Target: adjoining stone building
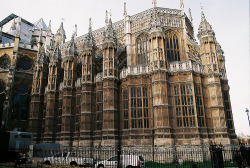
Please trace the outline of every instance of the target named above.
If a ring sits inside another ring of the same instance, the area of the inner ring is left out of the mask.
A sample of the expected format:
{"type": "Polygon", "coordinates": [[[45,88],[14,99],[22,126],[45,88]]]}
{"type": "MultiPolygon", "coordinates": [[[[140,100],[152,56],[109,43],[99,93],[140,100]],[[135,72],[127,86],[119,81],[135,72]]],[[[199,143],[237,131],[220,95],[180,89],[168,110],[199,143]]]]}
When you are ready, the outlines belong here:
{"type": "Polygon", "coordinates": [[[0,94],[1,130],[11,130],[15,129],[33,132],[36,143],[43,142],[55,142],[67,146],[115,146],[119,144],[123,146],[154,146],[192,145],[208,144],[212,141],[226,145],[238,143],[234,127],[225,62],[225,57],[220,45],[216,40],[215,33],[202,11],[198,34],[199,44],[195,40],[193,21],[190,9],[188,17],[184,12],[184,5],[182,0],[179,9],[173,9],[157,7],[155,0],[153,8],[131,16],[128,15],[124,3],[124,18],[114,24],[106,11],[105,27],[92,31],[91,20],[89,26],[89,32],[77,38],[76,27],[70,41],[65,42],[66,37],[62,22],[55,35],[51,30],[51,24],[47,27],[41,18],[37,23],[31,23],[13,14],[1,21],[0,40],[0,94]]]}

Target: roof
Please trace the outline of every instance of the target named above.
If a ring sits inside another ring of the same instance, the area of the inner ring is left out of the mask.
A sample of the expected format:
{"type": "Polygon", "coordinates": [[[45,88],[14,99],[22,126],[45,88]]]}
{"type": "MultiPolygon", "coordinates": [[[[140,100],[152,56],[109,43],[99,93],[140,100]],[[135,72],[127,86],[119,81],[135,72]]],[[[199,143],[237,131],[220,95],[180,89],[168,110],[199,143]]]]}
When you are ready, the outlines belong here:
{"type": "Polygon", "coordinates": [[[40,19],[34,23],[35,28],[40,29],[47,31],[48,29],[48,28],[43,19],[42,18],[40,19]]]}
{"type": "MultiPolygon", "coordinates": [[[[14,18],[18,17],[18,16],[12,13],[13,14],[11,14],[4,19],[0,22],[0,25],[3,25],[7,23],[14,18]]],[[[31,26],[35,26],[34,25],[26,20],[21,18],[21,21],[31,26]]]]}

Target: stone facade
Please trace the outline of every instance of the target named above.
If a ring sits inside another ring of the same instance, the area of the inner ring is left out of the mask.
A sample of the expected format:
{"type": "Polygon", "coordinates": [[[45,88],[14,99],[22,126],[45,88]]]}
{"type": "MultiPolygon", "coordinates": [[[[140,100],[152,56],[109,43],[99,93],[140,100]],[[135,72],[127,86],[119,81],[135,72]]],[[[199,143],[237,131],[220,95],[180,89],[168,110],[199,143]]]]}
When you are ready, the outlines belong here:
{"type": "Polygon", "coordinates": [[[133,16],[127,15],[126,4],[124,4],[124,19],[113,24],[106,11],[105,27],[92,31],[91,20],[89,26],[89,32],[85,35],[76,37],[76,27],[70,41],[65,42],[66,37],[62,22],[56,34],[51,33],[51,24],[47,27],[41,18],[38,24],[33,24],[13,14],[1,21],[0,42],[0,94],[1,130],[11,130],[15,129],[33,132],[36,143],[45,142],[53,142],[68,146],[141,146],[208,145],[211,141],[228,145],[237,143],[233,121],[227,76],[226,77],[225,58],[220,45],[216,39],[214,31],[206,19],[203,10],[198,36],[201,45],[196,42],[193,29],[191,10],[188,18],[184,12],[184,5],[181,0],[181,9],[173,9],[154,7],[133,16]],[[28,34],[26,29],[32,29],[28,34]]]}

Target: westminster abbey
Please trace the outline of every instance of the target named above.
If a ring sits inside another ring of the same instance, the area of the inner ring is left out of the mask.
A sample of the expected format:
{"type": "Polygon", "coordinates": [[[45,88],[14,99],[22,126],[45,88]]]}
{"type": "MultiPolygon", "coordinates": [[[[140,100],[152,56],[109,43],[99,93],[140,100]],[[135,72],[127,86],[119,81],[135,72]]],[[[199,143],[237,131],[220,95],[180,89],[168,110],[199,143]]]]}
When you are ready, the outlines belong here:
{"type": "Polygon", "coordinates": [[[87,34],[77,37],[77,25],[70,41],[66,41],[66,34],[62,23],[54,35],[51,30],[51,23],[47,26],[42,19],[32,23],[14,14],[8,16],[0,22],[0,110],[1,130],[16,130],[32,132],[34,136],[34,143],[59,143],[64,146],[114,146],[118,144],[122,146],[150,146],[197,145],[208,144],[212,142],[228,145],[237,143],[231,107],[228,82],[225,65],[225,57],[222,49],[216,38],[215,33],[202,11],[198,34],[199,45],[196,41],[194,33],[193,21],[190,8],[187,16],[184,12],[183,0],[180,1],[180,9],[173,9],[157,7],[154,0],[152,8],[131,16],[127,14],[126,3],[124,3],[124,18],[114,23],[106,11],[105,23],[104,27],[92,31],[92,20],[89,21],[89,30],[87,34]]]}

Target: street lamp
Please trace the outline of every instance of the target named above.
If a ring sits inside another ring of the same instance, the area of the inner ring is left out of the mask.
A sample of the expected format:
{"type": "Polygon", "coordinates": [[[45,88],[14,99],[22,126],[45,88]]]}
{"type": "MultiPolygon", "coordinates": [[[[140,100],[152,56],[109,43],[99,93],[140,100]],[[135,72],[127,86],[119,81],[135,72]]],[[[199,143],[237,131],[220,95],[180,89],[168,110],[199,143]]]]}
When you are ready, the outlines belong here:
{"type": "Polygon", "coordinates": [[[250,127],[249,115],[249,111],[247,107],[245,112],[247,113],[249,125],[250,127]]]}

